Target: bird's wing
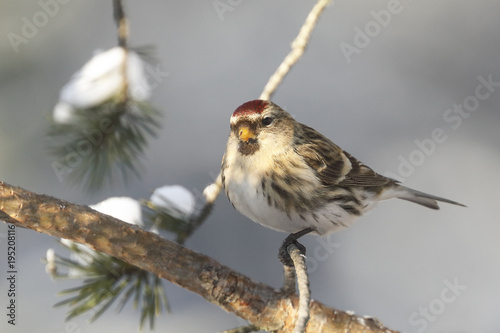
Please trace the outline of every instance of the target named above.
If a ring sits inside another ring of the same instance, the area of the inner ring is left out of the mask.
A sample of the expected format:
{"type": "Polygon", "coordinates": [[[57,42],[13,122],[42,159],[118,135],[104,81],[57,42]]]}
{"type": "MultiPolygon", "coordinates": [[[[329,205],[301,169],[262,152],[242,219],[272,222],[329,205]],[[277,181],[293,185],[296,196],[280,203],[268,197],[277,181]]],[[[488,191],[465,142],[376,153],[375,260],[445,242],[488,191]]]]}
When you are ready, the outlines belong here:
{"type": "Polygon", "coordinates": [[[363,186],[367,187],[372,186],[380,186],[385,185],[391,183],[397,183],[397,181],[390,178],[385,177],[377,173],[345,151],[342,153],[350,160],[352,168],[350,172],[346,176],[344,180],[340,182],[339,186],[363,186]]]}
{"type": "Polygon", "coordinates": [[[324,186],[360,186],[364,187],[381,186],[395,181],[378,174],[368,167],[343,150],[321,134],[308,126],[302,125],[302,130],[299,136],[299,140],[296,144],[295,152],[302,157],[307,165],[316,171],[316,174],[324,186]]]}

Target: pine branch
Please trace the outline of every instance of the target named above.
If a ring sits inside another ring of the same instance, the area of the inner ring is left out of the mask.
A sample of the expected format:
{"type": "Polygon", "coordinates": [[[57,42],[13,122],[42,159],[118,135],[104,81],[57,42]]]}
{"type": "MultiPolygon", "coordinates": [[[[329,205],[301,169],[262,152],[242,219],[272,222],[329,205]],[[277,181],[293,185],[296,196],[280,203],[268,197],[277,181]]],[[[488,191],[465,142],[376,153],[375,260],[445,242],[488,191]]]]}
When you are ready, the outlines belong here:
{"type": "MultiPolygon", "coordinates": [[[[65,238],[88,246],[98,251],[103,252],[156,275],[195,293],[225,310],[233,313],[247,320],[252,324],[264,330],[280,332],[293,332],[299,301],[297,295],[287,295],[267,285],[255,281],[219,263],[207,256],[195,252],[137,227],[96,211],[86,206],[79,205],[45,195],[35,193],[0,182],[0,219],[19,226],[57,237],[65,238]]],[[[382,332],[386,333],[395,332],[384,327],[377,319],[358,316],[330,308],[316,301],[311,301],[310,318],[305,332],[382,332]]]]}

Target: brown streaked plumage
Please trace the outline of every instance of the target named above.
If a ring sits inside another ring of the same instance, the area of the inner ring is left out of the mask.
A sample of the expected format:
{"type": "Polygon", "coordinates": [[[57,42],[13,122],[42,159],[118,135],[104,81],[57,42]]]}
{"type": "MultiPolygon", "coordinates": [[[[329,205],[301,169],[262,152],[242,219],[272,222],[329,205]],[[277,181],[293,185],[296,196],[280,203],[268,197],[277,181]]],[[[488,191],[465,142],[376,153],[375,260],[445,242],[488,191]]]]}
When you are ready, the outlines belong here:
{"type": "Polygon", "coordinates": [[[292,116],[271,101],[254,100],[246,103],[237,108],[230,119],[231,130],[221,168],[222,180],[227,196],[235,208],[254,221],[276,230],[292,233],[296,233],[307,228],[312,228],[314,234],[322,235],[347,227],[353,223],[356,218],[375,206],[378,201],[396,197],[417,203],[433,209],[439,209],[437,201],[464,206],[459,203],[404,187],[398,181],[382,176],[360,162],[317,131],[294,120],[292,116]]]}

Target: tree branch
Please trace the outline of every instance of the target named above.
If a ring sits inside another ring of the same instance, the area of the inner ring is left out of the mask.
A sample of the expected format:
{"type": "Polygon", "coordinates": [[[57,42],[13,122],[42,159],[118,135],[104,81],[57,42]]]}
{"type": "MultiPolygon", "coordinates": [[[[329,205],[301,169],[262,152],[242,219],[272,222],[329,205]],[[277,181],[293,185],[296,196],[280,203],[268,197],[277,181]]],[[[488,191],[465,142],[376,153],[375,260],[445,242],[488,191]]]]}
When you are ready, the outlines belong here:
{"type": "Polygon", "coordinates": [[[288,246],[287,250],[291,257],[293,261],[297,279],[297,283],[299,294],[299,306],[297,315],[297,319],[295,324],[294,333],[300,333],[305,332],[305,328],[309,319],[310,315],[310,304],[311,298],[310,294],[309,281],[307,273],[307,268],[304,257],[300,250],[296,245],[292,243],[288,246]]]}
{"type": "Polygon", "coordinates": [[[128,47],[128,39],[129,33],[128,26],[128,22],[123,6],[122,0],[113,0],[113,13],[118,29],[118,45],[126,50],[128,47]]]}
{"type": "Polygon", "coordinates": [[[126,17],[123,5],[122,0],[113,0],[113,8],[114,18],[116,22],[118,30],[118,45],[123,49],[124,53],[124,58],[123,62],[121,66],[122,84],[122,93],[120,102],[124,110],[126,110],[127,103],[129,99],[129,88],[128,65],[128,58],[129,54],[128,45],[128,38],[129,34],[128,23],[127,17],[126,17]]]}
{"type": "Polygon", "coordinates": [[[329,4],[330,0],[318,0],[307,17],[297,36],[291,45],[292,49],[280,65],[274,74],[270,78],[259,98],[263,100],[270,100],[272,95],[289,71],[302,56],[308,43],[312,32],[321,14],[328,4],[329,4]]]}
{"type": "MultiPolygon", "coordinates": [[[[110,255],[150,272],[197,294],[227,311],[235,314],[247,320],[252,324],[264,330],[280,332],[292,332],[295,324],[299,302],[297,295],[286,295],[265,284],[257,282],[219,263],[207,256],[195,252],[137,227],[96,211],[88,207],[57,199],[46,195],[38,194],[0,182],[0,219],[13,224],[57,237],[69,239],[110,255]]],[[[306,332],[395,332],[386,328],[376,319],[357,316],[330,308],[316,301],[311,301],[310,318],[306,332]]]]}

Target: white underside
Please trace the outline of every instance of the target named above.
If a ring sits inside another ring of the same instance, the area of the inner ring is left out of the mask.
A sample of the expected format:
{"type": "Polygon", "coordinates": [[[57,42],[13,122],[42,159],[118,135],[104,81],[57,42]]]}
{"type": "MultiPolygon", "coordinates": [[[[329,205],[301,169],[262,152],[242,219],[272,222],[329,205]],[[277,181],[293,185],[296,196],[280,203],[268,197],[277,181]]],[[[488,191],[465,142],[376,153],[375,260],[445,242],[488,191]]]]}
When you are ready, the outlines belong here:
{"type": "Polygon", "coordinates": [[[272,229],[279,231],[290,233],[295,233],[311,226],[317,230],[311,234],[323,235],[344,229],[353,224],[357,217],[348,213],[337,205],[331,204],[322,208],[314,213],[316,220],[312,213],[308,212],[300,215],[296,213],[290,213],[290,216],[274,207],[268,205],[266,197],[260,193],[256,193],[254,188],[250,187],[247,183],[242,183],[236,188],[231,189],[230,185],[228,190],[231,192],[231,201],[237,210],[255,222],[272,229]],[[242,192],[245,187],[246,191],[242,192]]]}
{"type": "MultiPolygon", "coordinates": [[[[290,233],[295,233],[311,226],[317,230],[311,234],[323,235],[344,229],[352,225],[358,217],[349,213],[334,203],[328,204],[313,212],[305,212],[300,215],[293,212],[289,215],[285,212],[269,204],[266,196],[262,192],[260,175],[264,174],[269,167],[264,156],[258,156],[260,152],[256,152],[256,156],[249,158],[240,156],[239,158],[230,153],[226,157],[226,163],[231,166],[225,169],[225,189],[231,202],[238,211],[255,222],[275,230],[290,233]]],[[[377,198],[367,198],[365,208],[362,213],[366,212],[376,205],[377,198]]],[[[314,182],[320,180],[314,179],[310,180],[314,182]]]]}

